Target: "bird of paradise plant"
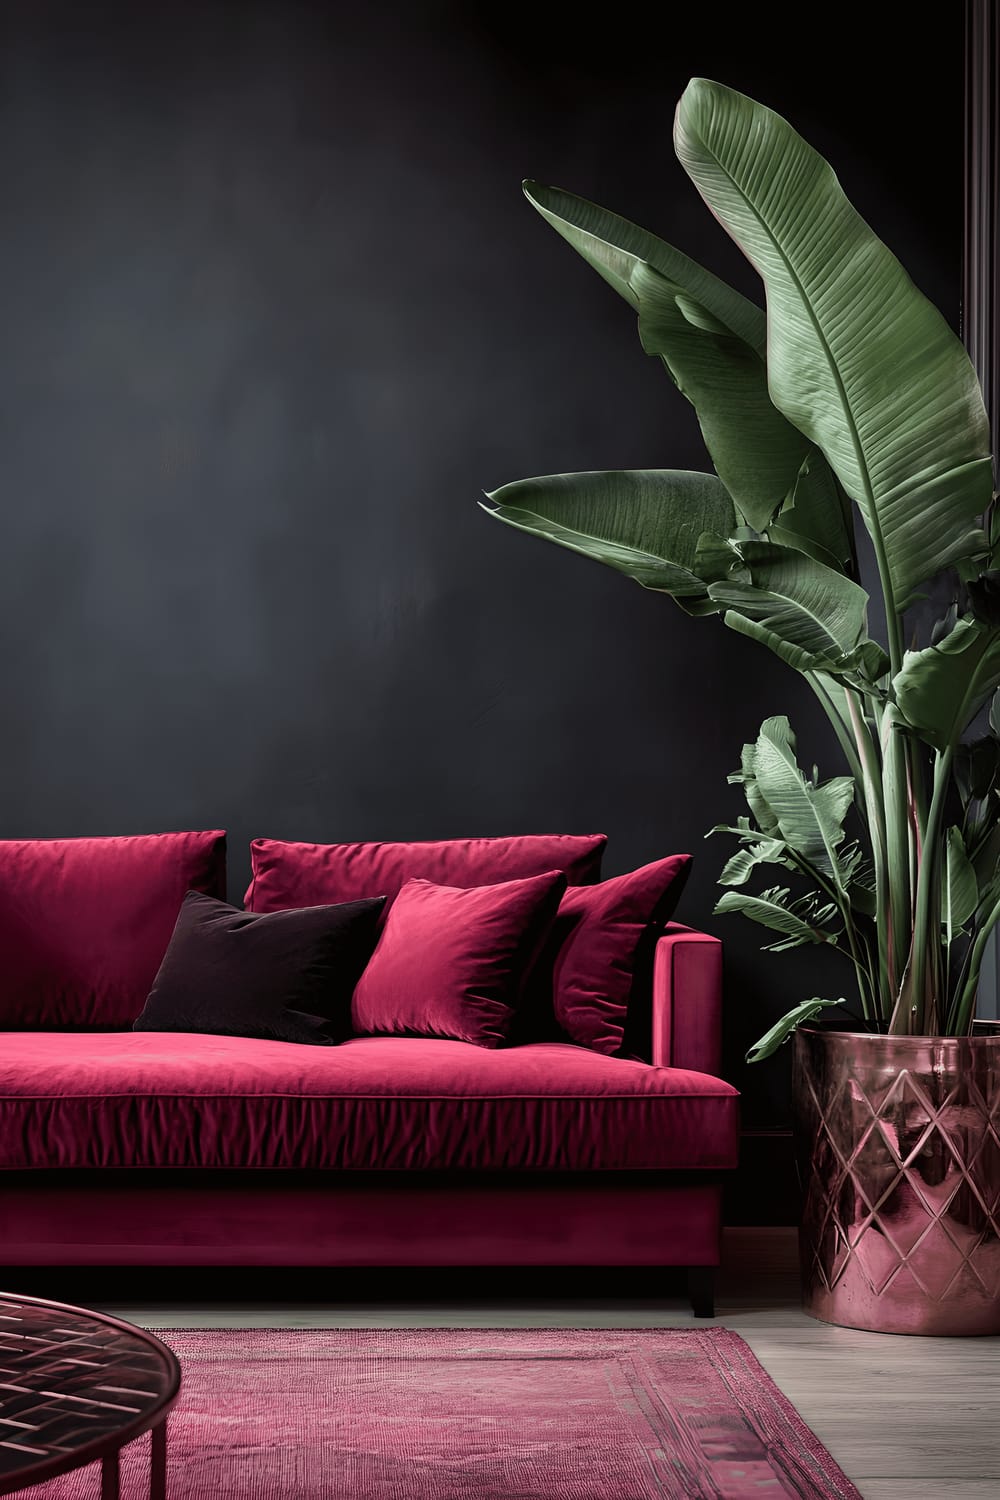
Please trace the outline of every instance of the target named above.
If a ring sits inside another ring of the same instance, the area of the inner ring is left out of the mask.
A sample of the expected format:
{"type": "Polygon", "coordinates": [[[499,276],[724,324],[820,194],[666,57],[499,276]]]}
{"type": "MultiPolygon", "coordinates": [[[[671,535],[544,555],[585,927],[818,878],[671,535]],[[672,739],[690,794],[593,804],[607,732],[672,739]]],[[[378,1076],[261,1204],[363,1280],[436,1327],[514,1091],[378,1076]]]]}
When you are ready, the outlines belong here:
{"type": "MultiPolygon", "coordinates": [[[[813,944],[845,955],[868,1029],[915,1035],[963,1035],[972,1027],[984,953],[1000,914],[1000,517],[993,490],[990,434],[980,386],[961,341],[847,199],[830,165],[772,110],[716,82],[694,78],[679,99],[673,136],[678,159],[708,206],[761,276],[767,312],[663,240],[569,192],[525,182],[527,200],[632,308],[642,345],[695,408],[713,471],[642,470],[552,475],[509,483],[488,495],[485,507],[495,519],[593,558],[760,643],[802,674],[830,719],[847,771],[824,782],[800,769],[788,719],[769,717],[730,780],[742,785],[750,814],[724,830],[740,841],[719,879],[727,889],[715,910],[739,913],[775,931],[774,950],[813,944]],[[860,577],[855,520],[870,536],[886,631],[880,640],[869,631],[869,595],[860,577]],[[751,895],[746,883],[764,866],[776,866],[806,885],[799,895],[780,882],[751,895]],[[931,584],[951,605],[928,633],[913,613],[931,584]]],[[[749,1053],[752,1061],[768,1055],[800,1024],[840,1001],[813,997],[790,1011],[749,1053]]]]}

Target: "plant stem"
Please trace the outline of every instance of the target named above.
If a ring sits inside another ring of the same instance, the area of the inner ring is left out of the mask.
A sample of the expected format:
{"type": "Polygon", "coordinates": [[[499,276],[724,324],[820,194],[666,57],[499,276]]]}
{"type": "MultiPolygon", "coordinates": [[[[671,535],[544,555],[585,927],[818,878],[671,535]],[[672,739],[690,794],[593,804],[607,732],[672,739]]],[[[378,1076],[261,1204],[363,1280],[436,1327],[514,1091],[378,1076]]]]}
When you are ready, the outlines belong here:
{"type": "Polygon", "coordinates": [[[806,878],[815,882],[823,892],[837,907],[843,920],[851,960],[856,972],[863,1013],[865,1020],[878,1019],[873,978],[868,965],[861,956],[859,937],[855,925],[849,898],[837,885],[827,879],[811,862],[804,859],[789,846],[789,854],[794,864],[806,878]]]}
{"type": "MultiPolygon", "coordinates": [[[[907,952],[910,946],[912,888],[909,879],[910,831],[907,801],[907,752],[901,736],[892,730],[891,705],[887,704],[882,714],[881,727],[888,895],[887,980],[890,992],[894,995],[900,986],[907,952]]],[[[898,609],[884,539],[877,526],[870,529],[883,599],[891,680],[895,681],[903,662],[903,627],[902,610],[898,609]]],[[[869,488],[869,503],[874,504],[867,467],[864,472],[869,488]]]]}
{"type": "Polygon", "coordinates": [[[979,928],[975,927],[955,979],[951,1000],[948,1010],[944,1027],[944,1034],[954,1034],[958,1014],[967,979],[970,972],[975,944],[975,938],[978,934],[979,928]]]}
{"type": "Polygon", "coordinates": [[[883,712],[881,728],[883,790],[886,828],[886,855],[888,895],[887,972],[890,993],[895,997],[901,991],[904,971],[911,942],[913,911],[910,871],[911,849],[911,832],[907,792],[907,757],[903,734],[893,728],[891,703],[883,712]]]}
{"type": "MultiPolygon", "coordinates": [[[[833,728],[852,775],[859,787],[863,787],[863,774],[860,760],[843,715],[829,690],[822,674],[806,671],[803,675],[823,708],[833,728]]],[[[849,689],[842,688],[846,700],[850,702],[853,696],[849,689]]],[[[867,819],[867,809],[862,805],[858,805],[863,817],[867,819]]]]}
{"type": "Polygon", "coordinates": [[[966,976],[962,991],[958,997],[949,1018],[949,1035],[967,1035],[971,1030],[977,998],[982,964],[987,942],[1000,918],[1000,898],[998,898],[978,931],[972,947],[966,976]]]}
{"type": "Polygon", "coordinates": [[[893,1000],[888,980],[888,881],[885,820],[880,769],[875,748],[863,710],[853,693],[846,692],[845,696],[856,743],[861,785],[865,799],[876,884],[876,923],[878,954],[878,983],[874,990],[875,1018],[883,1022],[891,1015],[893,1000]]]}
{"type": "Polygon", "coordinates": [[[909,1013],[913,1019],[912,1031],[922,1035],[928,1022],[936,1024],[936,1016],[928,1014],[928,979],[930,979],[930,1010],[935,1011],[939,1001],[940,946],[939,935],[939,873],[942,828],[954,749],[949,746],[935,757],[933,788],[917,882],[910,969],[910,998],[909,1013]]]}

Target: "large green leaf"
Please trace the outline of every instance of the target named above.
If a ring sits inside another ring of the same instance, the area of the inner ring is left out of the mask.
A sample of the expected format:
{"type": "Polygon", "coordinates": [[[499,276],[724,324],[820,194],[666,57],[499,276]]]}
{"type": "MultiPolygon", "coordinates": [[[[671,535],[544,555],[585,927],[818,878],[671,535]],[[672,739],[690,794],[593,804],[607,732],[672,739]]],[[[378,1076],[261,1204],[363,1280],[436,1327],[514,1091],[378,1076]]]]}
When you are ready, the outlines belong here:
{"type": "Polygon", "coordinates": [[[1000,685],[1000,631],[965,616],[937,645],[905,653],[902,666],[893,683],[897,709],[902,719],[924,739],[942,751],[957,744],[964,730],[1000,685]]]}
{"type": "Polygon", "coordinates": [[[986,538],[974,523],[991,498],[990,442],[985,409],[973,367],[959,340],[846,198],[830,166],[781,117],[743,95],[708,80],[693,79],[678,104],[674,137],[678,157],[710,208],[764,278],[768,305],[768,367],[771,397],[780,410],[823,451],[848,494],[857,502],[874,543],[890,613],[898,613],[942,567],[986,550],[986,538]]]}
{"type": "Polygon", "coordinates": [[[726,623],[763,641],[798,670],[830,672],[845,664],[856,665],[854,654],[866,635],[868,594],[850,579],[795,549],[758,541],[739,545],[740,557],[749,574],[749,583],[732,577],[708,584],[710,597],[726,609],[726,623]],[[743,628],[748,620],[756,629],[743,628]]]}
{"type": "Polygon", "coordinates": [[[739,784],[743,786],[745,796],[756,825],[763,834],[770,838],[776,838],[780,833],[777,817],[757,787],[755,768],[756,744],[746,743],[742,746],[740,770],[730,774],[727,779],[729,784],[739,784]]]}
{"type": "MultiPolygon", "coordinates": [[[[981,895],[994,878],[1000,851],[1000,741],[991,733],[956,747],[952,769],[953,779],[958,790],[963,813],[961,826],[964,849],[972,866],[981,895]]],[[[994,695],[993,704],[995,708],[998,697],[994,695]]]]}
{"type": "Polygon", "coordinates": [[[823,540],[848,561],[853,552],[844,532],[836,535],[835,524],[841,513],[836,497],[838,487],[823,456],[775,407],[768,392],[766,363],[757,349],[695,299],[684,285],[663,275],[647,262],[637,262],[629,281],[636,298],[640,338],[646,353],[659,356],[680,391],[694,405],[708,451],[738,510],[752,528],[762,532],[782,507],[800,499],[796,519],[814,525],[817,517],[824,516],[823,540]]]}
{"type": "Polygon", "coordinates": [[[781,840],[760,838],[746,847],[738,850],[726,863],[717,880],[718,885],[735,887],[743,885],[755,868],[762,864],[777,864],[794,868],[788,856],[787,845],[781,840]]]}
{"type": "Polygon", "coordinates": [[[970,806],[974,809],[995,790],[1000,779],[1000,742],[991,732],[969,742],[963,742],[957,746],[953,764],[953,774],[967,817],[970,806]]]}
{"type": "Polygon", "coordinates": [[[644,586],[682,598],[707,598],[705,587],[693,569],[699,540],[705,531],[726,534],[736,524],[732,503],[721,481],[713,475],[685,471],[643,470],[551,475],[509,483],[488,495],[487,513],[517,529],[544,538],[623,572],[644,586]]]}
{"type": "Polygon", "coordinates": [[[984,825],[974,846],[970,844],[969,855],[976,879],[978,895],[978,906],[989,904],[992,893],[1000,889],[1000,822],[998,803],[994,800],[990,803],[993,816],[991,822],[984,825]]]}
{"type": "Polygon", "coordinates": [[[740,553],[739,530],[735,537],[727,537],[709,532],[704,533],[698,542],[696,549],[693,570],[708,588],[708,584],[730,577],[737,577],[746,582],[750,581],[749,571],[743,563],[740,553]]]}
{"type": "Polygon", "coordinates": [[[946,943],[950,945],[975,912],[979,899],[976,874],[968,859],[961,831],[953,825],[948,831],[946,841],[946,862],[945,877],[942,883],[942,924],[946,943]]]}
{"type": "Polygon", "coordinates": [[[845,1005],[843,1000],[827,1000],[816,998],[802,1002],[773,1025],[746,1054],[746,1062],[751,1063],[762,1061],[773,1054],[787,1041],[798,1026],[812,1020],[826,1008],[845,1005]]]}
{"type": "Polygon", "coordinates": [[[528,180],[522,185],[526,197],[544,219],[638,312],[638,299],[631,280],[636,267],[641,261],[683,289],[712,317],[764,356],[767,340],[765,315],[762,309],[686,255],[637,225],[574,194],[528,180]]]}
{"type": "Polygon", "coordinates": [[[785,523],[791,532],[816,542],[841,564],[854,565],[853,530],[843,494],[821,452],[776,409],[767,390],[766,321],[761,309],[681,252],[640,227],[572,193],[526,181],[524,193],[541,215],[638,312],[640,337],[646,352],[660,357],[679,390],[694,404],[711,459],[743,516],[759,532],[782,505],[789,507],[785,523]]]}
{"type": "Polygon", "coordinates": [[[856,575],[857,565],[852,504],[820,450],[811,444],[791,496],[775,522],[767,529],[771,541],[796,547],[823,562],[841,569],[845,567],[856,575]]]}
{"type": "Polygon", "coordinates": [[[725,622],[730,628],[768,648],[796,670],[802,672],[835,670],[825,659],[814,657],[786,640],[762,623],[732,610],[725,615],[725,622]]]}
{"type": "Polygon", "coordinates": [[[808,944],[836,944],[837,932],[831,931],[828,924],[836,915],[834,907],[818,905],[815,896],[806,896],[792,902],[788,888],[774,887],[755,895],[732,890],[725,892],[714,908],[714,914],[737,913],[784,935],[783,941],[768,946],[774,952],[808,944]]]}
{"type": "Polygon", "coordinates": [[[797,764],[794,737],[786,717],[778,716],[765,720],[749,759],[756,793],[766,804],[784,841],[844,891],[851,874],[837,852],[845,837],[844,820],[854,798],[854,780],[848,776],[836,777],[820,785],[807,779],[797,764]]]}

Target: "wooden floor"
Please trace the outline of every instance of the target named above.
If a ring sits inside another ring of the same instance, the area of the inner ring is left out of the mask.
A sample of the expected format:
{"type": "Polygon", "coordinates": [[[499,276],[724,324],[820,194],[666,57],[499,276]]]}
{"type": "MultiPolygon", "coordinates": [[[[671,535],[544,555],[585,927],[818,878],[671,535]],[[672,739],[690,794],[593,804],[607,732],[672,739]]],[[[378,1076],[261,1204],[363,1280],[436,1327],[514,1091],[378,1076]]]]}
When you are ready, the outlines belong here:
{"type": "MultiPolygon", "coordinates": [[[[868,1500],[996,1500],[1000,1493],[1000,1339],[941,1340],[874,1335],[827,1326],[805,1317],[798,1307],[794,1236],[790,1230],[729,1230],[718,1302],[719,1322],[739,1332],[868,1500]]],[[[231,1290],[224,1300],[201,1301],[174,1290],[169,1301],[91,1299],[91,1303],[152,1328],[223,1326],[327,1327],[346,1326],[684,1326],[692,1322],[678,1286],[662,1299],[644,1276],[640,1298],[595,1300],[578,1295],[585,1276],[554,1290],[549,1277],[542,1296],[522,1272],[517,1293],[489,1300],[472,1295],[484,1278],[477,1272],[437,1281],[407,1274],[396,1301],[350,1300],[356,1272],[335,1270],[322,1274],[332,1300],[301,1302],[302,1282],[288,1272],[289,1301],[277,1302],[231,1290]],[[345,1287],[344,1300],[337,1300],[338,1283],[345,1287]]],[[[386,1272],[373,1284],[370,1272],[361,1292],[366,1298],[400,1272],[386,1272]]],[[[51,1285],[18,1289],[57,1296],[51,1285]]],[[[132,1277],[119,1294],[135,1296],[132,1277]]]]}

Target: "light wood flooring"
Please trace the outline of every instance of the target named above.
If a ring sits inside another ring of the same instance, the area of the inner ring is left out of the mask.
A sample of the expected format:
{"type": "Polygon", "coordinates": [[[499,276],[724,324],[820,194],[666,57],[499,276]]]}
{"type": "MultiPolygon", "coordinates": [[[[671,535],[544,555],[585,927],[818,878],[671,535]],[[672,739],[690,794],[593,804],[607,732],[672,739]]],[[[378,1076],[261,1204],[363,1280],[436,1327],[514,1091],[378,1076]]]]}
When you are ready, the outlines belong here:
{"type": "MultiPolygon", "coordinates": [[[[1000,1500],[1000,1339],[945,1340],[875,1335],[831,1327],[807,1318],[799,1308],[793,1231],[736,1229],[727,1232],[716,1320],[739,1333],[868,1500],[1000,1500]]],[[[335,1270],[322,1275],[333,1296],[326,1302],[270,1301],[264,1284],[258,1300],[239,1293],[211,1302],[173,1295],[170,1301],[90,1299],[92,1304],[152,1328],[226,1326],[321,1327],[354,1326],[685,1326],[693,1322],[677,1286],[659,1298],[644,1272],[641,1298],[592,1299],[578,1295],[587,1277],[576,1278],[558,1296],[549,1279],[538,1296],[527,1273],[521,1273],[513,1295],[477,1298],[477,1272],[460,1273],[452,1279],[386,1271],[360,1289],[367,1299],[376,1283],[382,1289],[379,1301],[336,1298],[339,1285],[349,1290],[356,1273],[335,1270]],[[385,1301],[384,1286],[401,1276],[398,1300],[385,1301]]],[[[296,1272],[285,1273],[290,1289],[296,1287],[296,1272]]],[[[133,1277],[123,1295],[135,1297],[133,1277]]],[[[61,1295],[47,1286],[41,1295],[61,1295]]]]}

